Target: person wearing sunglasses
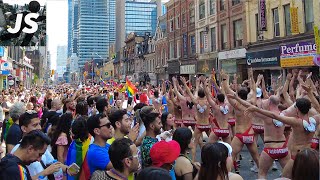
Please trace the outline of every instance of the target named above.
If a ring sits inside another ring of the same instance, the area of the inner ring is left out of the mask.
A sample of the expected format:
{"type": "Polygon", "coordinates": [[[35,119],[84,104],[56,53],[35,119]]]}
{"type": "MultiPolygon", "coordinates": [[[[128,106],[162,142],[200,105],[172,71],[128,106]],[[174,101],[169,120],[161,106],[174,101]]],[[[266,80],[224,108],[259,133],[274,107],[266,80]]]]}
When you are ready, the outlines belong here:
{"type": "Polygon", "coordinates": [[[94,142],[90,145],[87,154],[87,158],[88,164],[90,171],[90,175],[91,173],[92,175],[95,170],[102,170],[111,169],[112,165],[110,161],[108,152],[110,145],[106,143],[108,139],[112,138],[112,127],[111,123],[107,117],[102,114],[99,114],[92,116],[87,120],[87,124],[89,132],[94,138],[94,142]]]}
{"type": "Polygon", "coordinates": [[[112,144],[109,149],[109,153],[111,162],[112,162],[113,168],[107,171],[106,170],[100,171],[102,170],[98,170],[94,172],[91,178],[91,180],[117,180],[130,179],[129,177],[140,168],[140,164],[138,160],[138,149],[135,145],[130,139],[126,138],[119,138],[121,139],[116,139],[112,144]]]}

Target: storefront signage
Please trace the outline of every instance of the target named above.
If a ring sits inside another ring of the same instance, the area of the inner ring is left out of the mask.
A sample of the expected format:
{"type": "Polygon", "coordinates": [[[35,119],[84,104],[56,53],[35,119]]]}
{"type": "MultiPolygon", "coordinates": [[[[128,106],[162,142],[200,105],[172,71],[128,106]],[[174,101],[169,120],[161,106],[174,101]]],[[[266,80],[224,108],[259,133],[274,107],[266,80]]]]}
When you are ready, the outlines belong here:
{"type": "Polygon", "coordinates": [[[291,27],[291,30],[293,34],[298,34],[299,32],[299,28],[298,13],[298,7],[291,7],[290,10],[291,27]]]}
{"type": "Polygon", "coordinates": [[[187,51],[188,45],[187,41],[188,42],[187,38],[187,34],[185,34],[187,33],[183,34],[183,55],[186,56],[187,56],[187,51]]]}
{"type": "MultiPolygon", "coordinates": [[[[315,42],[317,47],[320,47],[320,38],[318,26],[314,26],[314,30],[315,42]]],[[[317,48],[317,49],[316,53],[319,54],[320,54],[320,48],[317,48]]]]}
{"type": "Polygon", "coordinates": [[[265,1],[267,0],[259,0],[259,5],[258,10],[259,12],[257,13],[259,13],[258,17],[259,21],[259,27],[260,31],[266,31],[267,29],[267,25],[266,10],[266,5],[265,1]]]}
{"type": "Polygon", "coordinates": [[[316,45],[315,43],[311,42],[298,42],[300,43],[285,45],[281,45],[280,48],[280,63],[281,67],[287,67],[306,66],[312,66],[314,65],[313,60],[317,50],[316,45]]]}
{"type": "Polygon", "coordinates": [[[247,53],[246,57],[247,61],[247,65],[251,66],[252,67],[264,67],[279,66],[279,62],[280,56],[279,49],[271,49],[273,50],[259,51],[255,52],[247,53]]]}
{"type": "Polygon", "coordinates": [[[219,52],[218,55],[219,60],[226,59],[241,58],[245,58],[246,56],[246,49],[244,48],[240,49],[232,50],[231,51],[219,52]]]}
{"type": "Polygon", "coordinates": [[[212,68],[215,68],[216,70],[216,60],[206,60],[202,61],[198,61],[197,64],[197,73],[204,74],[211,74],[212,68]]]}
{"type": "Polygon", "coordinates": [[[183,65],[185,66],[180,66],[180,74],[195,74],[195,65],[183,65]]]}
{"type": "Polygon", "coordinates": [[[0,57],[3,57],[4,55],[4,47],[2,46],[0,46],[0,57]]]}

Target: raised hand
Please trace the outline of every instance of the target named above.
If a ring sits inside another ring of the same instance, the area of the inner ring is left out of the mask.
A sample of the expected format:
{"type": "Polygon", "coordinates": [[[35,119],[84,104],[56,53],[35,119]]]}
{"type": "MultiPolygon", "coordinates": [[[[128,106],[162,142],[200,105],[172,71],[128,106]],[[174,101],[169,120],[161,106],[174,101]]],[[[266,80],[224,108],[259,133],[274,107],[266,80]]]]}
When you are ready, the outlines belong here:
{"type": "Polygon", "coordinates": [[[292,77],[292,74],[290,73],[288,73],[286,77],[287,80],[291,81],[292,77]]]}
{"type": "Polygon", "coordinates": [[[227,97],[233,99],[237,99],[237,94],[235,93],[233,94],[227,94],[227,97]]]}
{"type": "Polygon", "coordinates": [[[182,83],[186,84],[187,83],[185,77],[181,76],[180,77],[180,81],[181,79],[182,83]]]}

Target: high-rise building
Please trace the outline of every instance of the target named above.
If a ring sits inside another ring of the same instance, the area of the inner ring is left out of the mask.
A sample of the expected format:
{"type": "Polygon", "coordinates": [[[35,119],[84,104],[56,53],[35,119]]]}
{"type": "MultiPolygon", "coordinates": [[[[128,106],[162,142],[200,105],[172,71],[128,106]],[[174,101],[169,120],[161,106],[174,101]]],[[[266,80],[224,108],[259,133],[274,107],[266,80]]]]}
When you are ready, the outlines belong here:
{"type": "Polygon", "coordinates": [[[125,37],[133,32],[137,35],[144,36],[145,32],[149,32],[153,36],[155,32],[157,23],[157,2],[153,1],[149,2],[144,2],[128,0],[118,0],[116,6],[116,10],[117,8],[116,15],[116,51],[119,51],[121,47],[125,46],[125,37]]]}
{"type": "Polygon", "coordinates": [[[67,46],[57,46],[57,67],[56,71],[58,74],[59,79],[60,77],[62,78],[64,73],[67,69],[66,70],[67,60],[67,46]]]}
{"type": "Polygon", "coordinates": [[[68,57],[70,57],[72,53],[71,43],[72,31],[72,9],[73,11],[72,6],[72,0],[68,0],[68,57]]]}
{"type": "Polygon", "coordinates": [[[71,39],[70,45],[71,50],[71,54],[74,53],[78,54],[78,24],[79,14],[78,16],[79,8],[79,0],[72,0],[71,8],[70,6],[69,9],[71,9],[71,27],[70,31],[71,39]]]}
{"type": "Polygon", "coordinates": [[[93,0],[89,1],[85,0],[78,0],[79,9],[78,7],[79,12],[78,25],[78,46],[77,53],[79,57],[79,66],[83,67],[86,62],[94,58],[95,63],[105,61],[108,57],[108,50],[110,43],[114,42],[115,20],[114,15],[115,17],[115,0],[93,0]]]}

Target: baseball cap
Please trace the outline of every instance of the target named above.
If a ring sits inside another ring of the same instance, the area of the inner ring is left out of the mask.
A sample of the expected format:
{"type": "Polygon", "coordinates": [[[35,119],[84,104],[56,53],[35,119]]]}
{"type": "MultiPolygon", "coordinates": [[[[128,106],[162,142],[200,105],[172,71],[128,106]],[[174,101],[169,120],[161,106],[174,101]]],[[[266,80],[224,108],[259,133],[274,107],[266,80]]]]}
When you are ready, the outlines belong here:
{"type": "Polygon", "coordinates": [[[150,150],[150,155],[152,162],[153,166],[160,167],[165,164],[172,163],[177,159],[180,153],[180,145],[175,141],[174,140],[167,142],[165,141],[161,141],[154,144],[150,150]]]}
{"type": "Polygon", "coordinates": [[[224,145],[228,148],[228,155],[231,156],[232,156],[232,149],[231,145],[222,141],[218,141],[218,143],[220,143],[224,145]]]}
{"type": "Polygon", "coordinates": [[[260,88],[256,88],[256,97],[261,97],[262,95],[262,90],[260,88]]]}

